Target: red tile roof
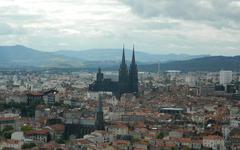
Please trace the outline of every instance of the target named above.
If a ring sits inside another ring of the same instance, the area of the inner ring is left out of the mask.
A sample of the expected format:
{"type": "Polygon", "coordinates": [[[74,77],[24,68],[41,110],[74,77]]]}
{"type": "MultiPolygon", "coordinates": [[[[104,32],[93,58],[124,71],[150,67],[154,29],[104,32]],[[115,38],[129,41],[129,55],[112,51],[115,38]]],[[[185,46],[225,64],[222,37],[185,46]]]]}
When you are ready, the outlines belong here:
{"type": "Polygon", "coordinates": [[[123,140],[117,140],[113,142],[113,145],[128,145],[129,143],[129,141],[123,140]]]}
{"type": "Polygon", "coordinates": [[[56,124],[54,125],[50,125],[49,127],[55,131],[61,132],[62,131],[63,133],[65,126],[62,124],[56,124]]]}
{"type": "Polygon", "coordinates": [[[207,136],[205,136],[204,135],[203,140],[220,140],[224,139],[220,136],[216,135],[211,135],[207,136]]]}
{"type": "Polygon", "coordinates": [[[3,121],[14,120],[17,118],[15,117],[0,117],[0,121],[3,121]]]}
{"type": "Polygon", "coordinates": [[[48,135],[49,133],[49,131],[47,130],[32,130],[34,131],[30,131],[26,132],[26,135],[30,135],[29,136],[38,134],[39,135],[48,135]]]}

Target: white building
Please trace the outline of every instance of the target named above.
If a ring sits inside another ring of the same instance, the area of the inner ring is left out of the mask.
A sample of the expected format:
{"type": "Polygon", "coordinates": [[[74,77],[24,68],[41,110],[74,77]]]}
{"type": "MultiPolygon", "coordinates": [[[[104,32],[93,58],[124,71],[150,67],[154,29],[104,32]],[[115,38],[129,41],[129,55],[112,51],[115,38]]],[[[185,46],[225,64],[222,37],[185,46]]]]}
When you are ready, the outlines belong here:
{"type": "Polygon", "coordinates": [[[90,134],[84,136],[84,139],[86,139],[92,142],[93,143],[100,143],[113,142],[115,138],[114,139],[114,135],[105,131],[101,131],[97,130],[98,131],[95,131],[90,134]]]}
{"type": "Polygon", "coordinates": [[[169,70],[165,72],[167,72],[167,73],[170,77],[170,79],[171,81],[177,78],[177,77],[180,73],[182,71],[176,70],[169,70]]]}
{"type": "Polygon", "coordinates": [[[193,74],[189,73],[185,78],[185,82],[190,86],[192,87],[196,86],[197,80],[197,78],[195,74],[193,74]]]}
{"type": "Polygon", "coordinates": [[[228,84],[232,82],[232,78],[233,74],[232,71],[221,70],[220,73],[220,79],[219,77],[220,84],[224,85],[228,84]]]}
{"type": "Polygon", "coordinates": [[[25,141],[24,133],[21,131],[16,131],[18,132],[13,132],[11,136],[11,138],[12,140],[25,141]]]}
{"type": "Polygon", "coordinates": [[[127,135],[129,132],[129,130],[127,126],[123,124],[118,124],[114,125],[106,126],[106,130],[109,132],[110,132],[114,135],[127,135]]]}

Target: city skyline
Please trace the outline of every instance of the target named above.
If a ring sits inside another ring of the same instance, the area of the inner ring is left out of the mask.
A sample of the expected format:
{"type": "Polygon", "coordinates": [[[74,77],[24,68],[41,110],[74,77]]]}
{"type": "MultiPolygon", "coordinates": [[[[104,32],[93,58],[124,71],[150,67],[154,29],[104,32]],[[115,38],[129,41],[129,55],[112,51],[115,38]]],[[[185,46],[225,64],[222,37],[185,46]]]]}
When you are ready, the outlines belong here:
{"type": "Polygon", "coordinates": [[[239,29],[239,24],[240,5],[238,1],[230,0],[208,0],[194,1],[184,0],[180,3],[175,0],[170,1],[144,0],[133,1],[125,0],[106,0],[102,1],[92,0],[79,0],[81,1],[72,0],[68,1],[64,0],[54,0],[50,2],[45,0],[40,0],[36,1],[28,0],[19,1],[15,0],[3,0],[0,5],[0,16],[1,20],[0,27],[0,45],[14,45],[18,44],[44,51],[67,50],[83,50],[97,48],[114,48],[119,47],[119,43],[124,43],[131,46],[133,42],[139,51],[162,54],[171,53],[181,54],[182,53],[197,55],[198,54],[221,55],[239,55],[239,42],[240,38],[239,29]]]}
{"type": "Polygon", "coordinates": [[[240,0],[1,0],[0,7],[0,149],[5,150],[35,149],[54,150],[188,150],[192,149],[197,150],[240,150],[240,29],[240,0]]]}

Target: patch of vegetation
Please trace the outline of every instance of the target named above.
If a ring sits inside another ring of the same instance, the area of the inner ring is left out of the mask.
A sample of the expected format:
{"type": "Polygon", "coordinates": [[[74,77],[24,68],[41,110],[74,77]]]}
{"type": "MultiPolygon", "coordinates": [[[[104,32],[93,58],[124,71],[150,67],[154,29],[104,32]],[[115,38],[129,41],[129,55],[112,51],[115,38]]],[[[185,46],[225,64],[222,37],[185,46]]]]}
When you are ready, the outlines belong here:
{"type": "Polygon", "coordinates": [[[12,126],[8,125],[6,126],[5,126],[1,132],[1,136],[2,136],[7,139],[10,139],[11,138],[11,134],[14,132],[14,128],[12,126]]]}
{"type": "Polygon", "coordinates": [[[27,143],[23,144],[21,148],[24,149],[30,149],[36,146],[36,144],[34,143],[27,143]]]}
{"type": "Polygon", "coordinates": [[[21,127],[21,131],[25,132],[24,133],[28,131],[32,131],[34,129],[29,125],[24,125],[21,127]]]}

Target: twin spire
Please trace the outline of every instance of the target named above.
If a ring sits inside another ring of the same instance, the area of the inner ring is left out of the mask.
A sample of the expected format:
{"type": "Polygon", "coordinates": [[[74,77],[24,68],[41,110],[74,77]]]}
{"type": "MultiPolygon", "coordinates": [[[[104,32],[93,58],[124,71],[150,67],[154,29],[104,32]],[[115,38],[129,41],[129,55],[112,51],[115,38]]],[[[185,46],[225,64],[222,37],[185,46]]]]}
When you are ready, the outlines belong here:
{"type": "MultiPolygon", "coordinates": [[[[123,64],[127,63],[125,61],[125,48],[123,43],[123,47],[122,60],[122,64],[123,64]]],[[[135,64],[135,48],[133,43],[133,47],[132,58],[132,64],[135,64]]]]}

